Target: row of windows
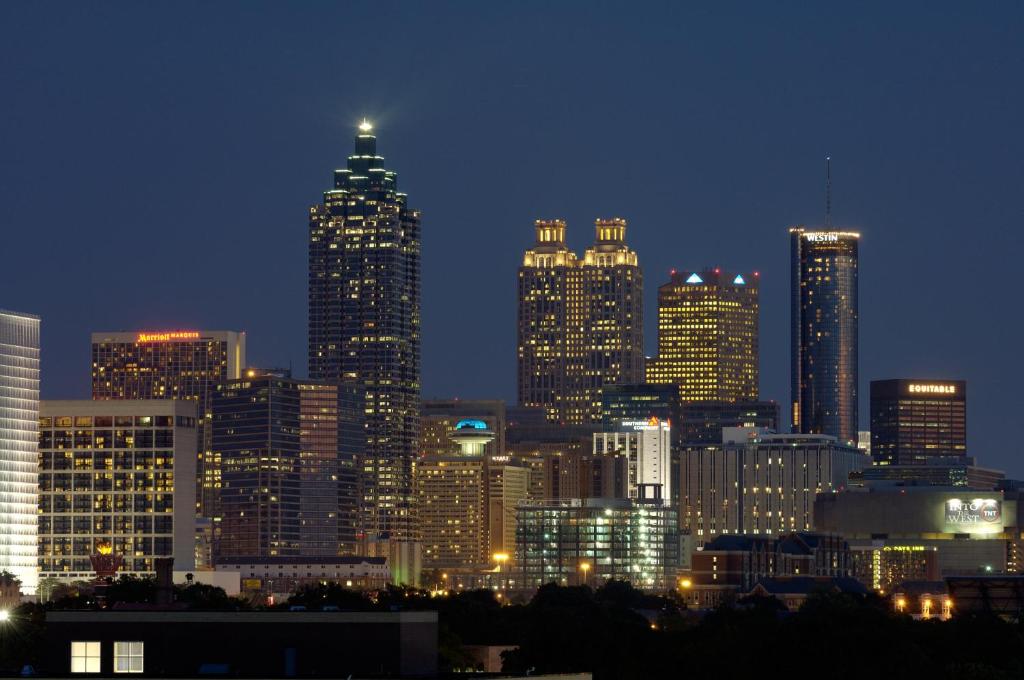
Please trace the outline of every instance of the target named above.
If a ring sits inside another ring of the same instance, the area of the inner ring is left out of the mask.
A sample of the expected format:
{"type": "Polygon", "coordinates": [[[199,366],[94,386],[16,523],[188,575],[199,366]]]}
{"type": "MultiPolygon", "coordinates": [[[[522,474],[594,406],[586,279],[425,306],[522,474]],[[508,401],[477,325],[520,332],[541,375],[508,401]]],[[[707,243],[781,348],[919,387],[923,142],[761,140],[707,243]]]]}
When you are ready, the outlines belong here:
{"type": "MultiPolygon", "coordinates": [[[[72,673],[101,673],[101,653],[102,643],[98,641],[72,641],[71,646],[71,664],[70,669],[72,673]]],[[[116,641],[114,645],[114,665],[113,669],[115,673],[142,673],[144,668],[144,643],[140,641],[116,641]]]]}

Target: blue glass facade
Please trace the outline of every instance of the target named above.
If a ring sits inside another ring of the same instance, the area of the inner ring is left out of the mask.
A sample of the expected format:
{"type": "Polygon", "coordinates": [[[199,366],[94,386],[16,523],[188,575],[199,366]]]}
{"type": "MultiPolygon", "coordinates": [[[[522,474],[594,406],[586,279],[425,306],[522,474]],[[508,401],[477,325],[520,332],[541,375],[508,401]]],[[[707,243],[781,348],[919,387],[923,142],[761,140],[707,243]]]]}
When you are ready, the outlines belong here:
{"type": "Polygon", "coordinates": [[[853,232],[807,230],[802,227],[790,228],[791,249],[792,379],[791,417],[794,433],[835,435],[841,442],[856,442],[858,423],[858,234],[853,232]]]}

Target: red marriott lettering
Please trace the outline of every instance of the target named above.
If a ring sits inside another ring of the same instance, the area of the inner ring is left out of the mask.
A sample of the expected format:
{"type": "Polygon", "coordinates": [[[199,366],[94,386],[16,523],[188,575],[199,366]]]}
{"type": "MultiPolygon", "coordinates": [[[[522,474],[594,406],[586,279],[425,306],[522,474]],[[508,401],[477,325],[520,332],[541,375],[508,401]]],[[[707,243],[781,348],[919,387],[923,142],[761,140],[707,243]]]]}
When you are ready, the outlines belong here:
{"type": "Polygon", "coordinates": [[[198,331],[173,331],[169,332],[158,332],[152,333],[140,332],[137,336],[137,342],[141,343],[156,342],[165,342],[177,340],[190,340],[199,339],[200,335],[198,331]]]}

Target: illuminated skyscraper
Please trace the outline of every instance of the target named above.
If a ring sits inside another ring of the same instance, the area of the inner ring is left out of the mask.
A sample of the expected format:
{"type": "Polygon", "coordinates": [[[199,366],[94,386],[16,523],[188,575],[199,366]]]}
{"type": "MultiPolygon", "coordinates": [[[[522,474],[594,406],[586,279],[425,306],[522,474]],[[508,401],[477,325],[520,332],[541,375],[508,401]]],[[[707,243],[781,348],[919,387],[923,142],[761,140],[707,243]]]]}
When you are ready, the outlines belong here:
{"type": "Polygon", "coordinates": [[[581,260],[566,246],[564,220],[538,220],[535,224],[537,237],[535,246],[526,252],[519,273],[518,354],[518,405],[544,408],[549,421],[574,424],[601,422],[601,389],[606,385],[643,382],[642,314],[642,277],[636,254],[625,243],[626,220],[615,218],[596,220],[596,241],[581,260]]]}
{"type": "MultiPolygon", "coordinates": [[[[397,191],[397,174],[384,168],[370,124],[364,121],[355,139],[355,153],[348,157],[347,167],[334,171],[334,188],[324,193],[323,203],[310,208],[309,219],[309,370],[311,379],[330,382],[354,381],[364,396],[366,444],[360,458],[360,531],[369,539],[416,540],[413,518],[413,463],[418,440],[418,412],[420,396],[420,213],[408,207],[406,195],[397,191]]],[[[414,567],[403,574],[393,560],[396,580],[413,583],[414,567]]]]}
{"type": "Polygon", "coordinates": [[[858,233],[832,230],[809,231],[802,227],[790,228],[791,249],[791,299],[792,333],[791,337],[792,403],[791,415],[794,433],[835,435],[842,443],[856,444],[858,432],[858,233]]]}
{"type": "Polygon", "coordinates": [[[652,384],[669,384],[678,386],[681,402],[706,401],[734,402],[757,400],[759,391],[759,276],[757,272],[748,275],[727,273],[718,268],[702,271],[673,272],[670,281],[658,289],[658,356],[647,366],[647,383],[652,384]]]}
{"type": "Polygon", "coordinates": [[[877,465],[902,465],[923,464],[934,456],[964,458],[967,452],[966,403],[966,380],[892,379],[870,381],[870,450],[877,465]]]}
{"type": "Polygon", "coordinates": [[[196,502],[198,516],[210,518],[216,517],[220,480],[220,462],[211,454],[209,425],[213,393],[228,380],[239,378],[241,369],[245,364],[246,335],[243,331],[178,331],[98,332],[92,334],[92,399],[109,400],[179,399],[196,401],[199,416],[196,502]]]}
{"type": "Polygon", "coordinates": [[[38,579],[37,564],[37,551],[38,433],[40,366],[40,318],[33,315],[0,310],[0,425],[0,553],[0,570],[11,572],[20,580],[23,593],[35,593],[38,579]]]}

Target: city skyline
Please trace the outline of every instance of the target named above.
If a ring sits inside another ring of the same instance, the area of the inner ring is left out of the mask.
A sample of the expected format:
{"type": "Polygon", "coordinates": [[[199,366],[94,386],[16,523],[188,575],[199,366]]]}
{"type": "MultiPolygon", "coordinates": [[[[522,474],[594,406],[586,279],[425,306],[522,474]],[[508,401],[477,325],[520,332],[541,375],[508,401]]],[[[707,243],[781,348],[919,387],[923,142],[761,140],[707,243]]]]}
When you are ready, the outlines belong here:
{"type": "MultiPolygon", "coordinates": [[[[745,95],[728,96],[711,86],[710,77],[760,72],[756,66],[731,62],[690,77],[724,107],[760,106],[757,129],[737,128],[737,140],[724,139],[725,127],[745,120],[730,116],[713,126],[706,109],[688,109],[684,120],[705,131],[706,142],[672,131],[664,117],[616,103],[605,113],[577,107],[511,123],[484,100],[459,115],[457,104],[428,106],[416,116],[384,105],[388,92],[361,90],[335,96],[315,114],[284,116],[259,154],[279,154],[295,179],[237,173],[261,197],[239,215],[174,206],[141,236],[157,250],[174,224],[184,243],[203,237],[203,252],[183,251],[176,237],[142,269],[130,262],[114,273],[81,268],[107,251],[120,260],[120,241],[134,219],[100,221],[102,196],[115,198],[128,215],[137,199],[107,192],[79,201],[97,180],[86,176],[65,195],[80,204],[84,229],[103,236],[84,241],[78,230],[12,230],[15,248],[44,247],[53,262],[51,284],[20,262],[2,275],[6,306],[43,316],[44,398],[82,398],[87,395],[88,333],[101,329],[238,328],[248,332],[254,364],[295,364],[295,374],[304,375],[301,297],[303,229],[293,216],[314,198],[324,173],[346,150],[352,124],[365,114],[377,122],[383,153],[413,191],[429,232],[424,255],[424,396],[514,398],[513,273],[529,240],[529,226],[536,217],[563,216],[570,225],[569,247],[580,252],[589,240],[583,226],[599,214],[617,214],[630,221],[630,242],[645,268],[646,354],[654,354],[654,289],[672,267],[697,269],[707,265],[762,273],[762,399],[788,401],[786,229],[793,224],[821,225],[823,213],[822,157],[834,154],[834,222],[862,232],[860,426],[866,427],[867,381],[908,375],[965,379],[971,384],[969,453],[1013,475],[1022,472],[1016,451],[997,446],[996,430],[1017,411],[1019,367],[1000,367],[1008,331],[999,327],[963,352],[965,329],[989,324],[978,296],[1009,308],[1013,266],[1008,258],[1018,239],[1004,200],[1020,182],[1016,138],[995,140],[993,132],[1019,111],[1020,93],[1006,91],[993,75],[966,83],[968,73],[997,71],[1000,60],[1020,55],[982,39],[1000,31],[995,18],[974,18],[957,28],[969,38],[943,54],[941,70],[913,67],[936,49],[912,39],[922,55],[886,70],[897,46],[860,22],[855,30],[880,42],[881,55],[862,55],[862,77],[831,56],[819,67],[800,67],[795,60],[816,45],[775,55],[776,63],[794,67],[793,101],[806,103],[820,87],[825,104],[799,126],[780,121],[792,106],[757,88],[745,95]],[[638,165],[655,165],[666,179],[655,179],[651,199],[636,190],[653,176],[622,167],[613,141],[634,131],[648,139],[632,148],[638,165]],[[540,148],[581,161],[586,168],[559,193],[547,187],[560,176],[525,152],[540,148]],[[884,91],[893,100],[851,131],[842,107],[858,95],[877,96],[884,91]],[[238,265],[263,256],[268,267],[265,281],[225,279],[225,253],[236,255],[238,265]],[[93,296],[112,286],[123,303],[71,309],[60,286],[93,296]],[[450,333],[445,327],[467,306],[486,321],[470,332],[450,333]],[[438,181],[471,159],[483,167],[460,177],[466,189],[455,193],[438,181]],[[224,285],[224,292],[206,300],[189,281],[214,276],[224,285]],[[481,239],[479,206],[485,199],[501,211],[481,239]],[[984,117],[958,105],[942,89],[953,84],[958,98],[987,103],[984,117]],[[928,76],[904,95],[890,89],[914,72],[928,76]],[[828,87],[823,71],[838,68],[850,94],[828,87]],[[485,265],[458,248],[468,242],[489,250],[485,265]],[[240,225],[254,218],[258,227],[244,246],[237,242],[240,225]],[[485,133],[493,134],[493,148],[468,155],[485,133]],[[984,266],[989,283],[957,276],[984,266]],[[978,223],[994,225],[978,239],[964,230],[978,223]],[[474,286],[447,281],[458,266],[474,286]],[[509,170],[496,176],[492,156],[503,156],[509,170]],[[772,169],[784,145],[792,145],[778,171],[772,169]],[[472,371],[450,371],[460,361],[478,367],[472,371]],[[948,324],[948,309],[959,310],[958,324],[948,324]],[[229,309],[217,308],[224,299],[240,301],[229,309]],[[184,266],[180,254],[195,255],[184,266]]],[[[103,123],[89,104],[55,136],[61,140],[93,124],[99,140],[80,133],[64,159],[73,173],[85,157],[103,184],[135,186],[141,199],[169,180],[176,193],[205,208],[243,187],[218,163],[204,177],[205,190],[189,192],[188,166],[164,144],[184,140],[152,111],[140,110],[136,121],[103,123]],[[96,153],[93,145],[154,130],[169,135],[145,148],[160,162],[148,184],[122,174],[135,156],[116,144],[111,158],[96,153]]],[[[7,222],[28,225],[39,186],[53,186],[49,169],[28,155],[26,142],[10,139],[15,158],[24,159],[23,172],[7,174],[7,222]]],[[[177,87],[171,65],[139,93],[145,102],[159,102],[177,87]]],[[[236,169],[252,162],[253,156],[231,132],[215,148],[236,169]]],[[[918,19],[944,35],[958,23],[940,10],[918,19]]],[[[90,75],[79,87],[94,87],[105,106],[113,100],[102,75],[90,75]]],[[[38,106],[42,93],[13,75],[3,82],[26,89],[26,105],[38,106]]],[[[15,117],[28,142],[35,142],[38,123],[15,117]]],[[[240,120],[242,131],[269,122],[257,111],[240,120]]],[[[525,86],[531,103],[543,96],[553,83],[525,86]]],[[[610,32],[600,11],[585,26],[610,32]]],[[[510,59],[495,64],[515,81],[510,59]]],[[[633,17],[622,30],[650,28],[633,17]]],[[[156,53],[142,49],[139,63],[152,63],[156,53]]],[[[567,26],[567,16],[555,14],[553,27],[567,26]]],[[[838,34],[835,54],[852,39],[838,34]]],[[[19,99],[8,104],[15,113],[27,111],[19,99]]],[[[6,10],[31,21],[30,9],[6,10]]],[[[484,94],[505,103],[499,90],[487,89],[484,94]]],[[[200,112],[183,103],[189,121],[200,112]]],[[[465,18],[469,24],[486,22],[483,15],[465,18]]],[[[567,50],[582,39],[571,32],[567,50]]],[[[185,32],[207,50],[203,37],[185,32]]]]}

